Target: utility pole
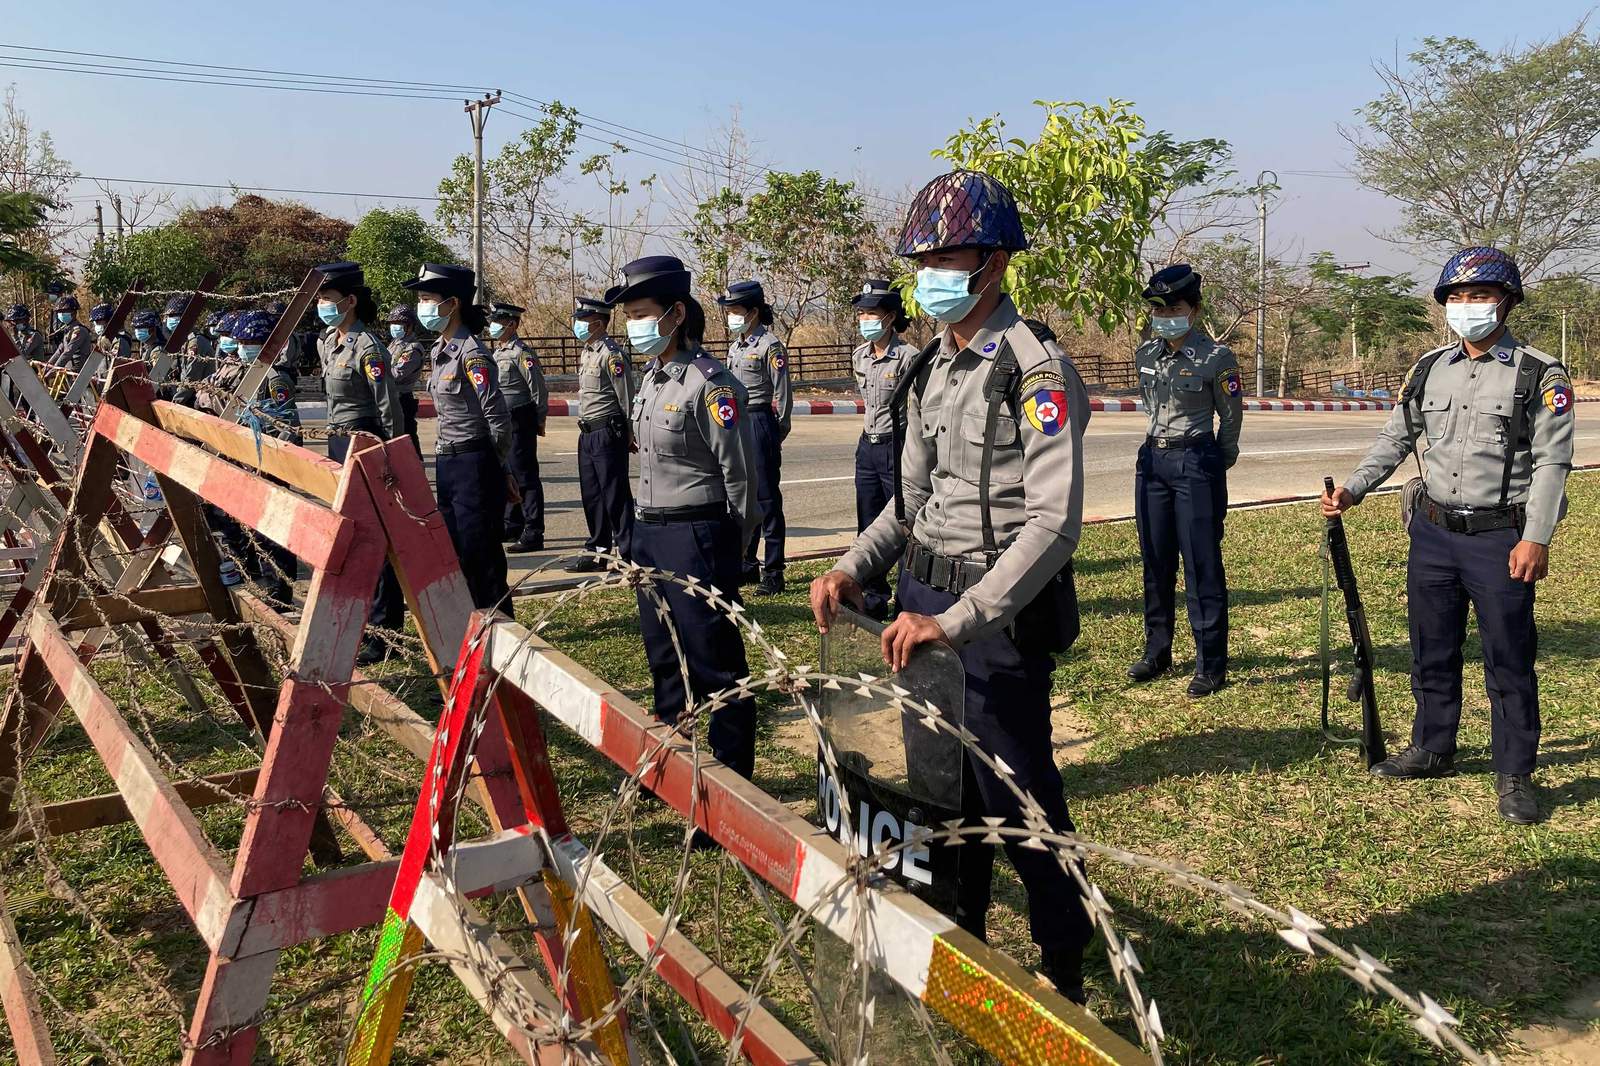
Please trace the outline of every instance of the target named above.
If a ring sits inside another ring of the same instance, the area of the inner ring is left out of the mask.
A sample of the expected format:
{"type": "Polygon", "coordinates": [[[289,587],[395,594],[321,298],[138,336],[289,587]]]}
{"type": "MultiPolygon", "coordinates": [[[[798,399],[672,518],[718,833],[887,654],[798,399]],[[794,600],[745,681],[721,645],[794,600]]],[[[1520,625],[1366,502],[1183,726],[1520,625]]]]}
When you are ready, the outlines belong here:
{"type": "Polygon", "coordinates": [[[1564,366],[1567,364],[1567,334],[1568,310],[1564,308],[1561,312],[1561,361],[1564,366]]]}
{"type": "Polygon", "coordinates": [[[103,210],[102,204],[96,200],[95,209],[95,218],[97,233],[96,244],[103,244],[105,237],[103,210]]]}
{"type": "Polygon", "coordinates": [[[124,227],[123,223],[122,200],[119,194],[112,197],[112,202],[115,215],[116,232],[118,245],[121,246],[123,239],[124,227]]]}
{"type": "MultiPolygon", "coordinates": [[[[1359,370],[1360,366],[1357,329],[1358,302],[1353,291],[1351,307],[1351,345],[1353,370],[1359,370]]],[[[1370,262],[1334,265],[1333,270],[1340,272],[1352,272],[1370,267],[1370,262]]]]}
{"type": "MultiPolygon", "coordinates": [[[[1259,227],[1258,248],[1258,302],[1255,347],[1256,375],[1255,396],[1265,396],[1265,350],[1266,318],[1266,264],[1267,260],[1266,243],[1268,178],[1270,174],[1270,187],[1276,187],[1279,178],[1275,171],[1265,170],[1258,174],[1257,182],[1259,227]]],[[[1279,395],[1282,395],[1283,383],[1279,382],[1279,395]]]]}
{"type": "Polygon", "coordinates": [[[481,302],[484,285],[483,268],[483,209],[484,187],[483,152],[483,130],[490,109],[501,101],[501,92],[497,89],[493,95],[486,93],[480,101],[464,101],[464,110],[469,116],[472,125],[474,142],[473,233],[473,264],[476,288],[474,296],[475,302],[481,302]]]}

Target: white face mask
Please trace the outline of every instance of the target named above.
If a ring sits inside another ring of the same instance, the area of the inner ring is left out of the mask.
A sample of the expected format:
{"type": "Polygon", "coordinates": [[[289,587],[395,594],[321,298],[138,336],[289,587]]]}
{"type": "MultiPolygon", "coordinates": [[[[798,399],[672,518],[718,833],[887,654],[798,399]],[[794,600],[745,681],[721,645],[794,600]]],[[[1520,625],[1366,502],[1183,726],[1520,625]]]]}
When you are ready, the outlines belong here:
{"type": "Polygon", "coordinates": [[[1466,341],[1476,342],[1492,334],[1499,325],[1499,309],[1502,301],[1488,302],[1452,302],[1445,305],[1445,319],[1451,330],[1466,341]]]}
{"type": "Polygon", "coordinates": [[[730,333],[734,335],[739,335],[743,333],[746,327],[746,316],[739,314],[730,314],[726,316],[727,327],[730,333]]]}
{"type": "Polygon", "coordinates": [[[1189,333],[1191,326],[1190,318],[1186,315],[1166,316],[1157,316],[1153,315],[1150,320],[1153,333],[1159,337],[1170,340],[1180,339],[1189,333]]]}

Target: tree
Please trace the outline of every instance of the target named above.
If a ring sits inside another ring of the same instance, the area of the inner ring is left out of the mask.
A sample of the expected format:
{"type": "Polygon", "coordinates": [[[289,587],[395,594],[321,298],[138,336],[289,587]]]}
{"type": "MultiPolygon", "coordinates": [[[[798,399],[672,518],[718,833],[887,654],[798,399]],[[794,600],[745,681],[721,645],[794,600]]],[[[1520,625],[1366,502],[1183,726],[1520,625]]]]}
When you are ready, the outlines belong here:
{"type": "Polygon", "coordinates": [[[157,290],[177,290],[195,286],[214,262],[207,256],[203,240],[191,230],[173,222],[131,233],[121,243],[111,240],[99,242],[92,248],[85,263],[84,284],[98,300],[114,300],[129,288],[135,278],[143,278],[147,288],[157,290]]]}
{"type": "Polygon", "coordinates": [[[77,176],[69,163],[57,155],[49,131],[35,131],[26,114],[17,106],[15,85],[7,87],[0,119],[0,193],[15,195],[7,198],[5,240],[17,265],[5,267],[10,300],[28,301],[50,281],[65,277],[61,264],[71,227],[66,197],[77,176]]]}
{"type": "Polygon", "coordinates": [[[362,264],[367,283],[383,308],[411,301],[411,295],[401,284],[415,277],[422,262],[457,263],[457,257],[434,233],[432,227],[412,208],[392,210],[377,208],[366,213],[350,232],[347,244],[349,258],[362,264]]]}
{"type": "Polygon", "coordinates": [[[1104,105],[1036,100],[1044,112],[1044,127],[1034,142],[1006,136],[1006,122],[995,114],[955,133],[933,155],[959,167],[987,172],[1004,183],[1015,194],[1032,247],[1014,259],[1007,273],[1007,287],[1024,313],[1062,316],[1080,328],[1091,317],[1108,333],[1132,315],[1143,287],[1141,252],[1165,203],[1170,205],[1173,191],[1205,180],[1215,167],[1215,148],[1223,142],[1176,142],[1163,132],[1146,137],[1144,121],[1126,101],[1112,100],[1104,105]]]}
{"type": "Polygon", "coordinates": [[[750,263],[744,252],[744,238],[740,229],[747,197],[756,191],[764,167],[753,161],[751,145],[735,109],[726,124],[715,130],[705,148],[694,150],[695,161],[669,178],[668,185],[674,207],[673,215],[684,236],[684,260],[706,291],[722,291],[730,281],[750,273],[750,263]]]}
{"type": "Polygon", "coordinates": [[[1308,318],[1324,333],[1331,337],[1352,334],[1357,351],[1356,358],[1370,370],[1385,365],[1396,368],[1402,360],[1393,358],[1400,343],[1432,329],[1426,304],[1415,295],[1415,281],[1407,275],[1379,275],[1365,277],[1340,267],[1330,253],[1318,253],[1309,272],[1324,294],[1322,301],[1308,312],[1308,318]]]}
{"type": "MultiPolygon", "coordinates": [[[[513,297],[532,303],[542,279],[550,276],[554,264],[565,270],[573,251],[572,220],[562,215],[557,195],[581,128],[576,109],[555,101],[543,109],[546,116],[507,144],[484,167],[483,221],[486,274],[491,263],[502,273],[513,297]]],[[[473,226],[474,168],[473,158],[462,154],[453,161],[450,175],[440,181],[438,191],[441,199],[435,215],[449,237],[470,237],[473,226]]]]}
{"type": "Polygon", "coordinates": [[[185,209],[171,224],[198,239],[204,260],[226,271],[222,283],[224,290],[240,294],[296,288],[313,265],[344,259],[352,226],[348,221],[327,216],[294,201],[275,201],[256,195],[241,195],[232,205],[185,209]]]}
{"type": "Polygon", "coordinates": [[[1550,277],[1525,291],[1526,299],[1515,311],[1509,326],[1516,336],[1553,355],[1563,358],[1575,376],[1600,376],[1600,286],[1578,276],[1550,277]]]}
{"type": "Polygon", "coordinates": [[[1490,244],[1514,254],[1527,278],[1564,269],[1594,270],[1600,237],[1600,161],[1593,149],[1600,130],[1600,44],[1588,37],[1582,21],[1572,32],[1522,49],[1490,53],[1471,40],[1459,37],[1425,38],[1405,66],[1380,64],[1375,68],[1385,92],[1358,112],[1366,128],[1342,131],[1356,150],[1356,174],[1363,184],[1403,203],[1405,221],[1392,239],[1419,247],[1437,259],[1464,245],[1490,244]]]}
{"type": "Polygon", "coordinates": [[[0,191],[0,272],[37,289],[60,276],[59,263],[52,257],[39,254],[30,241],[48,214],[50,203],[36,193],[0,191]]]}

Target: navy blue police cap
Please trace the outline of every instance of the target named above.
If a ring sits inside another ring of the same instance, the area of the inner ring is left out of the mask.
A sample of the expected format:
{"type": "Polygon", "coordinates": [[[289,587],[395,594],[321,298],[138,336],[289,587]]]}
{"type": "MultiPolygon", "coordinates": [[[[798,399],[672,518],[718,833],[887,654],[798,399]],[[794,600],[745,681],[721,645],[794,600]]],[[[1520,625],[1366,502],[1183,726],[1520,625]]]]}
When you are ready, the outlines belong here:
{"type": "Polygon", "coordinates": [[[489,313],[489,317],[495,319],[519,319],[525,313],[525,308],[506,302],[496,302],[492,304],[489,313]]]}
{"type": "Polygon", "coordinates": [[[130,328],[155,328],[159,326],[160,317],[156,311],[147,309],[134,312],[130,318],[129,322],[130,328]]]}
{"type": "Polygon", "coordinates": [[[414,309],[411,304],[404,304],[394,307],[387,316],[386,322],[390,324],[416,325],[417,321],[414,309]]]}
{"type": "Polygon", "coordinates": [[[242,313],[234,327],[233,337],[242,344],[262,344],[269,338],[276,324],[277,318],[268,311],[257,310],[242,313]]]}
{"type": "Polygon", "coordinates": [[[365,283],[363,269],[358,263],[347,261],[319,264],[314,269],[324,276],[320,288],[331,289],[347,294],[355,289],[363,287],[365,283]]]}
{"type": "Polygon", "coordinates": [[[725,307],[739,306],[759,308],[767,303],[762,284],[754,279],[730,283],[726,292],[716,298],[718,304],[725,307]]]}
{"type": "Polygon", "coordinates": [[[101,303],[93,306],[89,313],[89,318],[91,322],[109,322],[115,311],[114,305],[108,303],[101,303]]]}
{"type": "Polygon", "coordinates": [[[1157,306],[1170,306],[1179,302],[1196,303],[1199,296],[1202,278],[1188,263],[1178,263],[1161,269],[1154,273],[1142,294],[1143,299],[1157,306]]]}
{"type": "Polygon", "coordinates": [[[434,293],[447,298],[453,297],[470,299],[474,293],[476,285],[475,272],[470,268],[444,264],[424,263],[420,267],[416,278],[402,283],[404,288],[414,291],[434,293]]]}
{"type": "Polygon", "coordinates": [[[903,310],[903,298],[887,279],[868,279],[857,294],[852,298],[851,303],[856,307],[863,310],[886,308],[897,310],[903,310]]]}
{"type": "Polygon", "coordinates": [[[27,306],[22,304],[15,304],[10,307],[5,316],[6,321],[16,322],[27,321],[31,319],[31,313],[27,306]]]}
{"type": "Polygon", "coordinates": [[[611,305],[632,299],[657,298],[672,301],[689,298],[691,294],[691,274],[675,256],[644,256],[627,264],[623,268],[624,280],[622,284],[610,287],[604,295],[604,303],[611,305]]]}
{"type": "Polygon", "coordinates": [[[188,296],[179,295],[169,298],[164,306],[164,314],[170,316],[180,316],[186,308],[189,298],[188,296]]]}
{"type": "Polygon", "coordinates": [[[571,314],[573,318],[589,316],[609,318],[612,308],[605,300],[586,297],[576,297],[576,306],[571,314]]]}
{"type": "Polygon", "coordinates": [[[79,302],[75,296],[68,294],[59,296],[54,302],[53,307],[56,312],[75,312],[79,310],[80,306],[79,302]]]}

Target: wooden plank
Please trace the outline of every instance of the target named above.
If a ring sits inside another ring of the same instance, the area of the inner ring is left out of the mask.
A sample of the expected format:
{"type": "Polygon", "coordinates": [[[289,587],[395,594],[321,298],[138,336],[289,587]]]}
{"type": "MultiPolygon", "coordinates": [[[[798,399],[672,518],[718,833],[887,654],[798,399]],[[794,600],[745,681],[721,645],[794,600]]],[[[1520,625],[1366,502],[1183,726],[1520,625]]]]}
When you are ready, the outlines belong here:
{"type": "Polygon", "coordinates": [[[124,595],[103,595],[80,601],[58,620],[63,630],[68,632],[105,625],[119,625],[152,618],[177,617],[207,613],[208,605],[204,589],[198,585],[166,585],[132,591],[124,595]]]}
{"type": "Polygon", "coordinates": [[[249,910],[241,908],[228,887],[228,867],[150,754],[94,679],[47,612],[37,611],[30,622],[29,635],[33,646],[77,717],[128,806],[129,812],[199,933],[213,951],[232,951],[249,910]]]}
{"type": "MultiPolygon", "coordinates": [[[[51,804],[40,808],[38,812],[48,836],[61,836],[127,822],[132,817],[121,793],[114,792],[51,804]]],[[[253,790],[257,768],[208,775],[198,780],[174,782],[173,787],[178,796],[191,811],[227,802],[230,797],[247,798],[253,790]]],[[[19,841],[32,840],[35,834],[32,826],[20,826],[12,839],[19,841]]]]}
{"type": "Polygon", "coordinates": [[[285,483],[328,503],[335,498],[342,466],[299,446],[264,434],[258,440],[248,427],[226,422],[209,414],[158,399],[152,406],[155,421],[163,429],[176,436],[205,445],[232,460],[285,483]]]}
{"type": "Polygon", "coordinates": [[[248,368],[224,406],[222,416],[225,421],[234,419],[240,407],[254,397],[272,365],[286,348],[294,330],[310,307],[323,283],[324,277],[318,270],[310,270],[266,341],[255,363],[248,368]]]}
{"type": "Polygon", "coordinates": [[[2,885],[0,888],[0,1004],[3,1008],[19,1066],[55,1066],[57,1059],[44,1015],[37,997],[37,982],[27,963],[24,951],[5,903],[2,885]]]}

